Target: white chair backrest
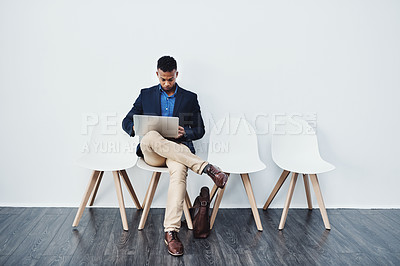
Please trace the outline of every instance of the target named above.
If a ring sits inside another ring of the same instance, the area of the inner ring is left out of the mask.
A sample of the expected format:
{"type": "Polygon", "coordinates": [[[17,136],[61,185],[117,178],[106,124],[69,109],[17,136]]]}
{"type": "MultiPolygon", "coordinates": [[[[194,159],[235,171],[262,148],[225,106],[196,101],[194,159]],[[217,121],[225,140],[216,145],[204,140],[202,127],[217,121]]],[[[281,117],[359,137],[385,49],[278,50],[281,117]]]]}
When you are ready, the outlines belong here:
{"type": "Polygon", "coordinates": [[[300,118],[296,118],[286,117],[277,123],[272,138],[272,157],[274,162],[283,169],[295,172],[304,173],[314,173],[328,171],[334,169],[334,167],[322,159],[319,152],[317,137],[313,128],[304,120],[300,118]]]}
{"type": "Polygon", "coordinates": [[[212,129],[210,135],[208,154],[208,162],[216,165],[220,167],[222,171],[229,173],[249,173],[259,171],[265,169],[265,164],[261,161],[259,157],[257,136],[255,131],[251,125],[242,117],[226,117],[218,121],[212,129]]]}
{"type": "Polygon", "coordinates": [[[118,154],[128,156],[136,153],[136,147],[139,142],[139,136],[131,137],[121,129],[119,128],[111,130],[105,128],[100,125],[97,125],[93,128],[90,140],[88,153],[100,154],[107,155],[114,154],[118,154]]]}
{"type": "Polygon", "coordinates": [[[136,149],[139,139],[136,135],[134,138],[129,136],[119,128],[115,131],[107,130],[99,124],[93,127],[89,143],[83,151],[83,156],[78,160],[78,164],[84,167],[91,169],[103,171],[122,170],[134,166],[137,160],[136,149]]]}

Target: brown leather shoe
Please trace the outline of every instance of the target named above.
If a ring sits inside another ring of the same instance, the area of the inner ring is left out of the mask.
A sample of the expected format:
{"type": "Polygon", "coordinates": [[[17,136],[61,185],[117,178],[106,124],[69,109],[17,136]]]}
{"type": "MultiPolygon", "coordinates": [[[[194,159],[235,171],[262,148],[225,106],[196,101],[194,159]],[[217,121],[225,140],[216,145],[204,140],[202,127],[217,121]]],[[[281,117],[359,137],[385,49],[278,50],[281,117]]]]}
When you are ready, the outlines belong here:
{"type": "Polygon", "coordinates": [[[214,182],[219,188],[223,188],[225,185],[228,179],[228,175],[227,175],[223,172],[217,167],[210,164],[208,164],[205,169],[204,172],[211,177],[211,178],[214,182]]]}
{"type": "Polygon", "coordinates": [[[168,253],[174,256],[182,256],[183,254],[183,245],[180,240],[176,231],[167,231],[169,232],[165,232],[165,244],[167,245],[168,253]]]}

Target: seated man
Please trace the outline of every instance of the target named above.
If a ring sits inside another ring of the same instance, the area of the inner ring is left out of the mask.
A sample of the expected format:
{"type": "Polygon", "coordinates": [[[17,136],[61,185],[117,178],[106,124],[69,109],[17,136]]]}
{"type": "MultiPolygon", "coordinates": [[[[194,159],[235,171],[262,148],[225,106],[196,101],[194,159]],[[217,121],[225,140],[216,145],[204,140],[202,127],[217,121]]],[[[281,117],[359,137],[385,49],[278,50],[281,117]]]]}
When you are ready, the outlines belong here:
{"type": "Polygon", "coordinates": [[[210,176],[218,187],[223,188],[227,180],[228,176],[216,167],[203,160],[195,155],[195,150],[192,141],[202,138],[205,133],[203,121],[196,94],[178,86],[176,79],[178,75],[177,66],[175,59],[169,56],[163,56],[158,61],[156,74],[161,84],[146,89],[142,89],[140,94],[133,105],[133,107],[124,119],[122,125],[124,130],[131,136],[135,135],[133,120],[133,115],[147,115],[170,116],[179,117],[179,122],[178,137],[175,139],[166,139],[157,132],[153,131],[148,132],[141,140],[137,150],[137,154],[144,159],[146,163],[152,166],[167,166],[170,174],[170,179],[167,202],[164,221],[165,241],[168,251],[171,255],[178,256],[183,255],[183,246],[178,237],[178,233],[180,228],[184,201],[186,190],[186,180],[188,168],[198,174],[205,173],[210,176]]]}

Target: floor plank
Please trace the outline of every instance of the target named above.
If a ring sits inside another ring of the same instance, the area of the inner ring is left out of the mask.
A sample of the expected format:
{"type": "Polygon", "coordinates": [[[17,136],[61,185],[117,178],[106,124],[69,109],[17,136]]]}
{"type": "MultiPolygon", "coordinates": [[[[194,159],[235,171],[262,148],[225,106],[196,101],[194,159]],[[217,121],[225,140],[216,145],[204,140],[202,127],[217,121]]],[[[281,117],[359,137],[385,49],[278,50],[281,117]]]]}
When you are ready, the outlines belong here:
{"type": "MultiPolygon", "coordinates": [[[[137,209],[127,209],[126,212],[128,220],[129,231],[124,231],[121,224],[118,221],[114,223],[113,227],[110,233],[110,237],[105,250],[105,255],[117,256],[120,255],[135,255],[139,253],[136,249],[136,247],[140,246],[138,242],[138,231],[137,227],[141,217],[142,211],[138,211],[137,209]]],[[[150,228],[153,219],[149,219],[149,224],[146,225],[145,230],[147,231],[150,223],[150,228]]]]}
{"type": "Polygon", "coordinates": [[[72,256],[56,255],[49,255],[51,256],[42,255],[39,260],[36,264],[37,265],[49,265],[53,266],[60,265],[68,265],[70,261],[72,256]]]}
{"type": "Polygon", "coordinates": [[[342,253],[352,253],[359,252],[363,249],[360,246],[360,248],[351,241],[349,241],[349,232],[342,227],[340,227],[340,222],[343,216],[333,214],[329,215],[330,222],[333,230],[325,230],[319,210],[315,209],[311,211],[305,210],[294,210],[292,213],[298,226],[305,232],[303,241],[303,245],[305,245],[313,251],[321,253],[327,252],[342,253]]]}
{"type": "Polygon", "coordinates": [[[71,227],[76,214],[77,210],[78,209],[72,208],[68,209],[65,209],[67,216],[65,220],[59,229],[46,250],[44,251],[43,255],[48,256],[56,255],[65,256],[72,256],[82,238],[82,234],[84,233],[85,229],[88,224],[90,220],[90,216],[88,212],[84,212],[78,227],[75,228],[71,227]]]}
{"type": "Polygon", "coordinates": [[[347,265],[388,265],[386,264],[376,264],[376,262],[372,260],[371,259],[366,253],[347,253],[345,254],[338,254],[338,261],[337,259],[338,264],[347,265]]]}
{"type": "Polygon", "coordinates": [[[5,228],[0,235],[0,255],[11,255],[19,246],[23,242],[30,232],[36,225],[41,219],[46,211],[46,208],[27,208],[15,218],[16,219],[5,228]]]}
{"type": "Polygon", "coordinates": [[[0,207],[0,215],[3,214],[20,214],[27,209],[23,207],[0,207]]]}
{"type": "MultiPolygon", "coordinates": [[[[387,228],[383,228],[381,224],[374,221],[373,215],[355,215],[351,216],[346,216],[343,218],[347,219],[348,223],[358,235],[366,249],[369,248],[373,252],[379,251],[383,253],[388,252],[400,252],[400,240],[391,232],[387,228]]],[[[379,215],[374,219],[378,219],[381,217],[379,215]]]]}
{"type": "Polygon", "coordinates": [[[306,251],[303,245],[298,244],[304,242],[304,231],[300,228],[299,228],[295,222],[295,217],[291,214],[295,210],[290,210],[287,218],[285,228],[281,231],[278,230],[278,227],[282,211],[281,209],[276,211],[269,210],[267,211],[270,215],[271,221],[273,221],[273,230],[269,236],[263,234],[262,238],[267,238],[266,242],[269,240],[270,252],[264,255],[265,260],[272,259],[273,264],[278,264],[289,265],[296,264],[309,265],[313,263],[312,259],[308,256],[306,251]]]}
{"type": "Polygon", "coordinates": [[[118,208],[86,208],[78,228],[72,228],[72,222],[76,214],[77,208],[8,208],[0,208],[0,265],[78,265],[82,264],[95,265],[313,265],[400,265],[400,236],[397,232],[399,210],[328,209],[328,214],[333,230],[325,230],[319,209],[290,209],[288,215],[285,227],[282,231],[278,230],[282,209],[259,210],[264,232],[258,232],[250,209],[221,209],[208,239],[195,239],[191,230],[183,223],[179,236],[184,245],[185,255],[179,258],[168,255],[164,241],[163,223],[164,217],[164,209],[151,209],[144,230],[137,231],[142,212],[132,208],[126,209],[130,231],[123,231],[120,215],[118,208]]]}
{"type": "Polygon", "coordinates": [[[5,265],[6,261],[8,260],[9,256],[0,256],[0,265],[5,265]]]}
{"type": "Polygon", "coordinates": [[[399,227],[400,225],[400,211],[396,209],[386,209],[384,210],[379,210],[379,213],[385,217],[393,223],[399,227]]]}
{"type": "Polygon", "coordinates": [[[42,218],[35,226],[17,249],[12,254],[6,263],[12,265],[35,265],[39,260],[42,255],[55,235],[67,216],[66,214],[62,215],[52,215],[44,214],[42,218]]]}
{"type": "Polygon", "coordinates": [[[100,265],[108,266],[111,265],[138,265],[140,264],[136,264],[136,256],[128,255],[116,257],[111,255],[105,255],[100,265]]]}
{"type": "Polygon", "coordinates": [[[110,233],[118,213],[119,216],[119,210],[115,208],[90,208],[87,210],[90,219],[85,230],[84,231],[75,251],[70,261],[70,265],[82,265],[80,264],[96,265],[101,264],[105,249],[108,241],[110,237],[110,233]]]}
{"type": "Polygon", "coordinates": [[[16,218],[19,215],[15,214],[0,214],[0,236],[4,230],[5,231],[10,224],[14,222],[15,222],[16,218]]]}
{"type": "Polygon", "coordinates": [[[288,225],[288,230],[294,230],[293,234],[298,238],[298,245],[302,246],[307,258],[314,263],[318,265],[331,265],[337,258],[337,253],[335,249],[331,249],[330,247],[335,245],[334,238],[335,240],[335,233],[325,229],[318,209],[312,211],[295,209],[291,210],[290,225],[288,225]]]}

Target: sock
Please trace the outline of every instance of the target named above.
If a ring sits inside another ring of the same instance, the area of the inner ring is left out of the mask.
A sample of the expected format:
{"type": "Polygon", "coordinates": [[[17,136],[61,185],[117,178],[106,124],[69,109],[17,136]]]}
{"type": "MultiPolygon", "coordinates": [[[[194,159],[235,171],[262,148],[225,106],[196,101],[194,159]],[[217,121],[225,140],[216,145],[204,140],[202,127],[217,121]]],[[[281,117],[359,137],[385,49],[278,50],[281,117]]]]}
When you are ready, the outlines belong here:
{"type": "Polygon", "coordinates": [[[206,168],[205,166],[202,172],[203,175],[206,171],[207,173],[208,168],[212,165],[208,164],[207,163],[206,168]]]}

